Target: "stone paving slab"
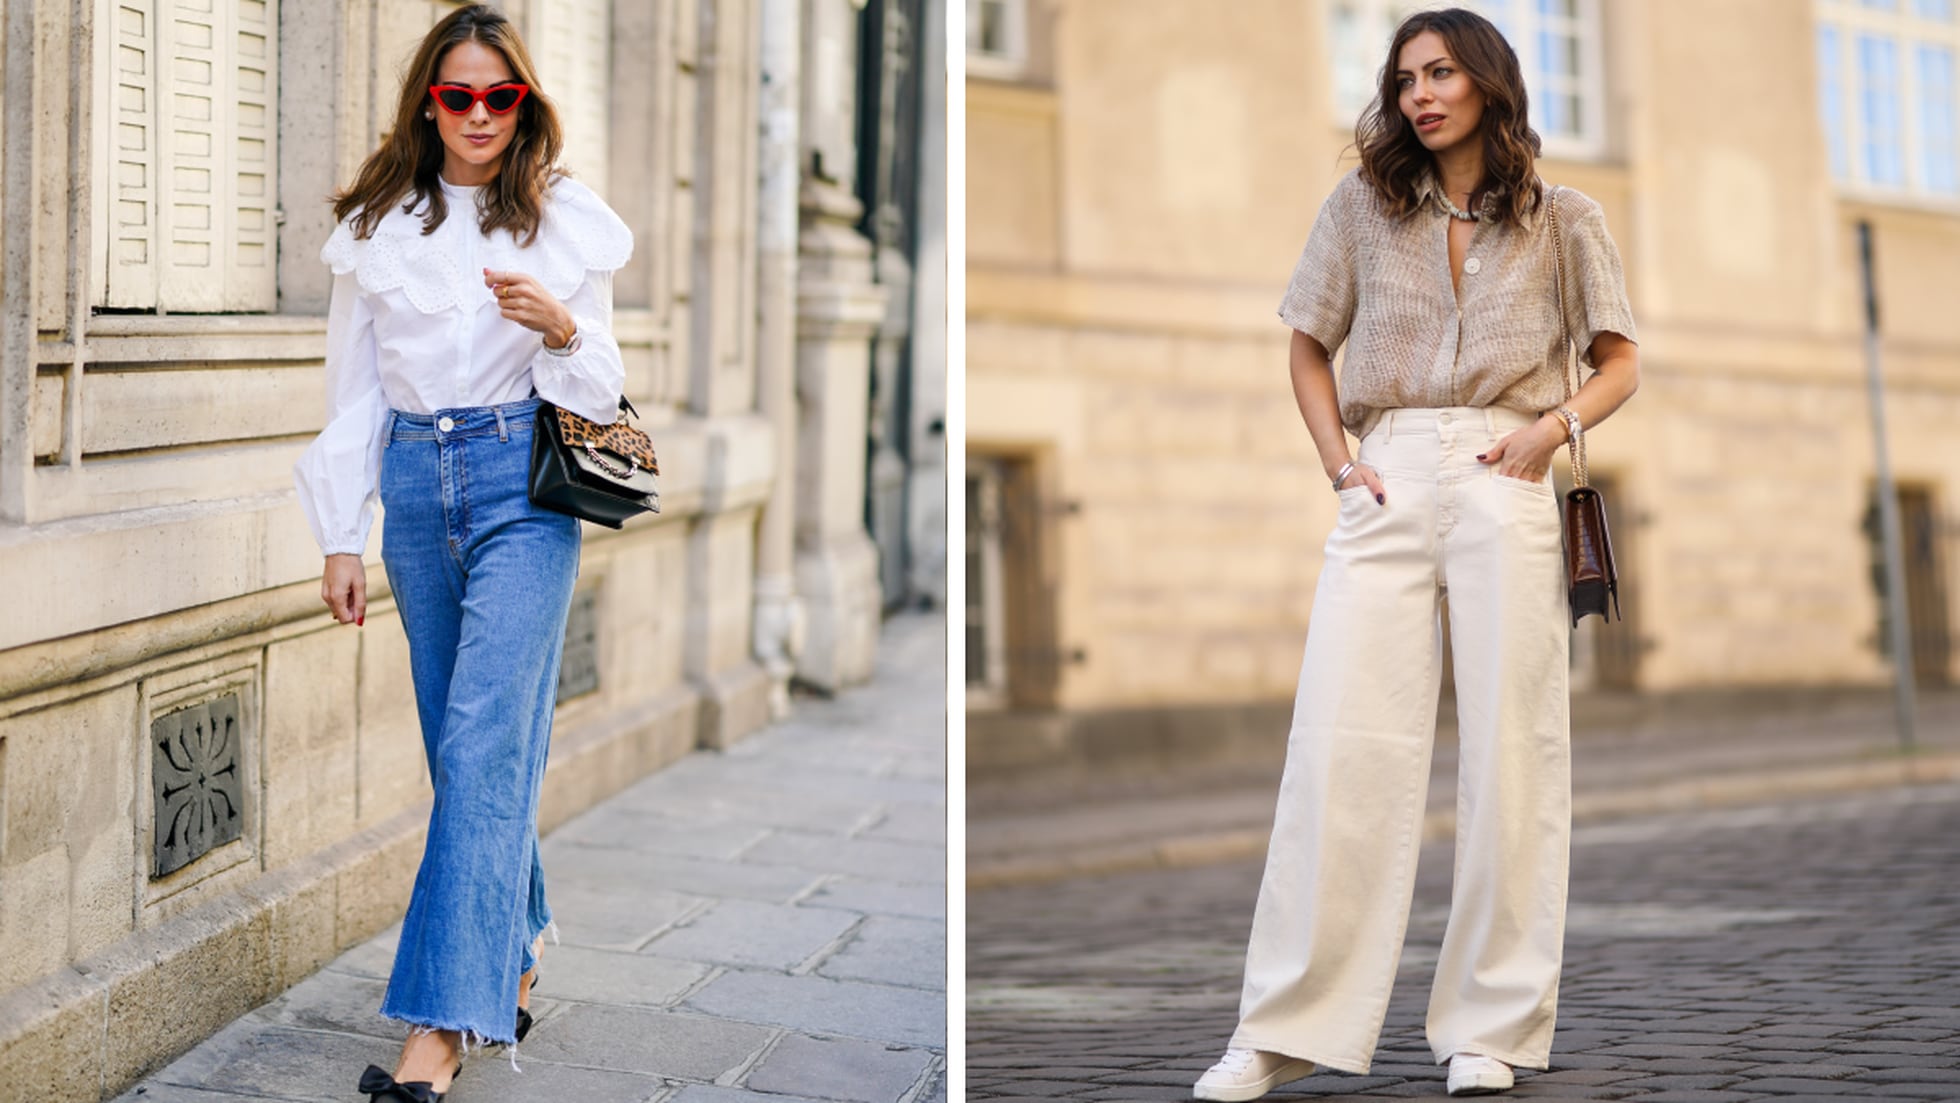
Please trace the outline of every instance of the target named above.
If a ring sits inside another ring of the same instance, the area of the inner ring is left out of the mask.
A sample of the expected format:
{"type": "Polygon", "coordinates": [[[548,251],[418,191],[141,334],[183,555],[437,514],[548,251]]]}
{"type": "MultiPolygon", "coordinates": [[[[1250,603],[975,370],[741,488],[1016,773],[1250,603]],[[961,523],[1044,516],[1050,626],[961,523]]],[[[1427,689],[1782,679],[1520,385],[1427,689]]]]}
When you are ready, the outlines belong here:
{"type": "MultiPolygon", "coordinates": [[[[573,1100],[622,1103],[942,1103],[946,1097],[945,662],[943,616],[913,614],[888,622],[875,681],[829,700],[799,698],[793,718],[720,753],[695,754],[560,827],[540,848],[560,941],[546,943],[533,1008],[538,1022],[515,1058],[498,1049],[470,1056],[447,1098],[453,1103],[573,1100]]],[[[346,953],[274,1001],[242,1017],[118,1099],[118,1103],[306,1103],[362,1099],[353,1086],[367,1063],[391,1068],[407,1029],[378,1015],[399,932],[395,927],[346,953]]]]}
{"type": "MultiPolygon", "coordinates": [[[[1960,786],[1940,785],[1654,816],[1574,831],[1569,932],[1551,1072],[1520,1074],[1515,1099],[1626,1099],[1638,1103],[1743,1103],[1886,1098],[1960,1101],[1960,786]]],[[[1220,1054],[1236,1019],[1240,974],[1261,865],[1244,861],[1181,869],[1159,869],[968,893],[967,1094],[969,1099],[1188,1100],[1191,1082],[1220,1054]]],[[[1268,1099],[1443,1099],[1444,1069],[1434,1063],[1423,1034],[1429,980],[1447,913],[1452,857],[1447,844],[1423,848],[1407,944],[1371,1075],[1322,1072],[1274,1091],[1268,1099]]]]}

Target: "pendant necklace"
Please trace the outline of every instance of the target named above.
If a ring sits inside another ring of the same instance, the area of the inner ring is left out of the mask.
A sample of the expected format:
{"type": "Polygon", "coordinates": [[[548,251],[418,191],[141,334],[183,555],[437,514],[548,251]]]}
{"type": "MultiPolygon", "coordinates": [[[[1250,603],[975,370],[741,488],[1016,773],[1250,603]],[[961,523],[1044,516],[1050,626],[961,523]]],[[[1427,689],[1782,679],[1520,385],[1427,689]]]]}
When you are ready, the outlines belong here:
{"type": "Polygon", "coordinates": [[[1479,221],[1479,213],[1459,209],[1442,189],[1438,188],[1436,194],[1440,196],[1442,202],[1451,217],[1460,220],[1472,222],[1479,221]]]}

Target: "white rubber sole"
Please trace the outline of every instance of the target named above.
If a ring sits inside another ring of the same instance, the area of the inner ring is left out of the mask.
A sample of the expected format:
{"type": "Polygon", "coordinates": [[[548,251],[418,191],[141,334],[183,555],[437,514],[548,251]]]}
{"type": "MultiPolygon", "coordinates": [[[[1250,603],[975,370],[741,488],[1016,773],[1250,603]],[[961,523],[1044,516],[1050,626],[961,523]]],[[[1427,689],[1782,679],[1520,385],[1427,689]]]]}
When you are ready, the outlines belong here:
{"type": "Polygon", "coordinates": [[[1315,1064],[1304,1060],[1292,1060],[1261,1080],[1250,1083],[1225,1086],[1207,1086],[1201,1082],[1193,1088],[1193,1098],[1218,1103],[1243,1103],[1260,1098],[1279,1085],[1310,1076],[1315,1070],[1315,1064]]]}

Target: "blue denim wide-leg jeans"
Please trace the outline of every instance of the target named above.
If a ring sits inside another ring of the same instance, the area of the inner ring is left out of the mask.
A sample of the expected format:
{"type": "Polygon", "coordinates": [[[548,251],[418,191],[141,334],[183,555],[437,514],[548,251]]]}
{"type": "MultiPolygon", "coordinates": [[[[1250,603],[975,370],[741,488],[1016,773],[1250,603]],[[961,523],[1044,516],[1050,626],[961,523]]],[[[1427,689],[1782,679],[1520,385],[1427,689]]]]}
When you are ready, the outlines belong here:
{"type": "Polygon", "coordinates": [[[527,487],[536,398],[500,406],[446,409],[428,416],[394,411],[378,480],[384,513],[382,558],[409,643],[414,688],[435,798],[429,830],[381,1013],[423,1028],[463,1031],[465,1046],[514,1041],[519,977],[533,965],[532,942],[551,922],[538,855],[536,815],[550,735],[565,622],[579,562],[580,531],[577,519],[536,507],[528,500],[527,487]]]}

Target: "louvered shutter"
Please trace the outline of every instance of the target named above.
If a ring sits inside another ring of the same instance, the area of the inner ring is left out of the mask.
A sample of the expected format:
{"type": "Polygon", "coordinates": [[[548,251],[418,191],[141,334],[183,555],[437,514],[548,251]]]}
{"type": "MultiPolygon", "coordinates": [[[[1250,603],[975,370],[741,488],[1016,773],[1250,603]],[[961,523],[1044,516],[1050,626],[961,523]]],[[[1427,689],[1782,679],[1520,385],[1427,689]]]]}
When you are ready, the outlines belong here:
{"type": "Polygon", "coordinates": [[[567,140],[563,161],[585,183],[603,195],[609,166],[608,124],[611,77],[610,52],[610,0],[543,0],[534,7],[533,29],[527,40],[543,86],[556,106],[567,140]]]}
{"type": "Polygon", "coordinates": [[[106,305],[183,312],[269,311],[277,305],[273,251],[276,11],[268,0],[123,0],[116,17],[115,161],[106,305]]]}
{"type": "Polygon", "coordinates": [[[97,193],[107,198],[107,209],[98,213],[98,224],[108,226],[107,269],[99,306],[148,308],[156,306],[157,160],[155,19],[153,0],[124,0],[113,11],[111,27],[110,93],[107,100],[111,121],[111,164],[107,185],[97,193]]]}

